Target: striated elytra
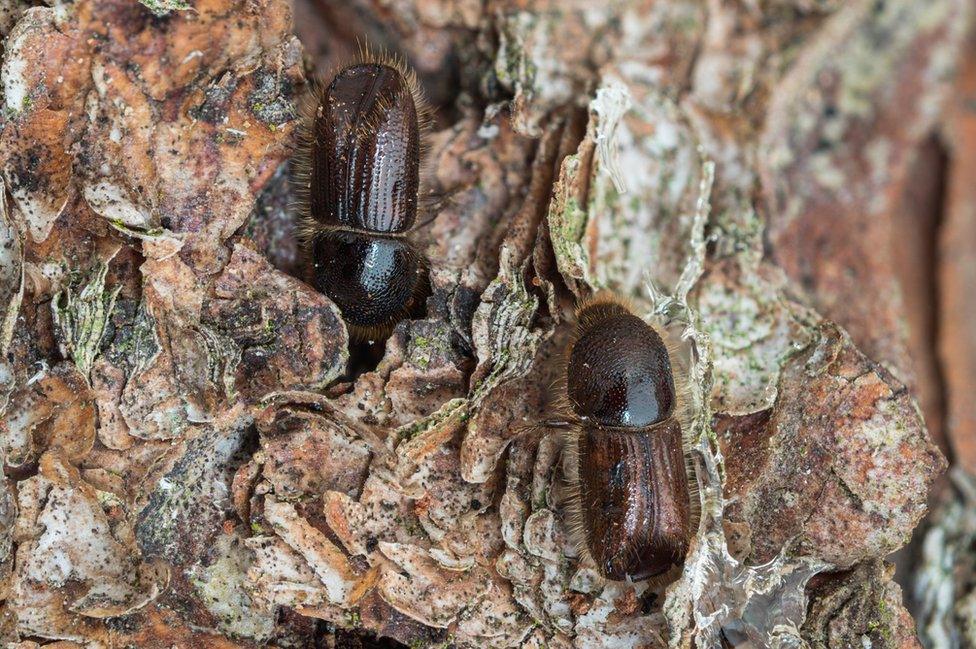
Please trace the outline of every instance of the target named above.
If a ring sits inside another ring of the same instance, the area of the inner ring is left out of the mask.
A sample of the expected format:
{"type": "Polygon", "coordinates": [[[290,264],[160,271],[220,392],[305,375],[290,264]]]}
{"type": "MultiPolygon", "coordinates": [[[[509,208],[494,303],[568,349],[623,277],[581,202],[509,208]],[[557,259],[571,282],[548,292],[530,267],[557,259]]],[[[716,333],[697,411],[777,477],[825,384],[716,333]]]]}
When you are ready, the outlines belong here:
{"type": "Polygon", "coordinates": [[[683,562],[692,530],[691,494],[670,354],[660,334],[618,301],[604,294],[583,306],[578,313],[577,333],[569,350],[566,377],[568,435],[566,450],[567,475],[571,484],[569,504],[570,528],[582,554],[590,556],[601,574],[609,580],[639,580],[661,575],[683,562]]]}
{"type": "Polygon", "coordinates": [[[306,125],[306,142],[303,174],[307,196],[306,231],[313,269],[312,284],[337,304],[355,337],[362,338],[384,337],[418,300],[426,284],[426,261],[406,237],[416,223],[421,182],[421,134],[426,109],[412,74],[395,60],[366,61],[344,67],[327,86],[314,93],[306,125]]]}
{"type": "Polygon", "coordinates": [[[366,232],[391,234],[407,232],[413,225],[416,218],[419,183],[420,134],[417,109],[406,77],[396,68],[384,63],[361,63],[347,67],[338,73],[319,98],[313,125],[310,210],[312,218],[327,226],[349,228],[366,232]]]}

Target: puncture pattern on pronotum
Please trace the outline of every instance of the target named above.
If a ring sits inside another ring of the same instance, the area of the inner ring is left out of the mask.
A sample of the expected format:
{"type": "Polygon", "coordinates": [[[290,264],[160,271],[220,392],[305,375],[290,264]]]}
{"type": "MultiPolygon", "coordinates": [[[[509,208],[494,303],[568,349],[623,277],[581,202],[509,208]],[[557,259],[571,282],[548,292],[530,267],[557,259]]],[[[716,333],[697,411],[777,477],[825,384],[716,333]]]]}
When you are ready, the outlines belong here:
{"type": "Polygon", "coordinates": [[[423,138],[430,113],[413,74],[401,61],[389,56],[374,56],[365,51],[360,61],[342,68],[327,85],[316,85],[304,107],[303,135],[296,169],[304,211],[303,232],[313,267],[312,285],[333,299],[355,338],[383,338],[416,304],[427,286],[426,261],[408,238],[421,208],[423,138]]]}
{"type": "Polygon", "coordinates": [[[564,470],[568,482],[567,515],[571,534],[582,554],[591,558],[599,572],[609,580],[638,580],[659,576],[682,564],[697,516],[694,487],[687,464],[685,433],[688,429],[684,391],[676,389],[675,372],[683,372],[674,352],[665,342],[668,336],[634,314],[624,302],[604,292],[578,308],[576,332],[569,347],[560,397],[549,425],[565,429],[564,470]]]}

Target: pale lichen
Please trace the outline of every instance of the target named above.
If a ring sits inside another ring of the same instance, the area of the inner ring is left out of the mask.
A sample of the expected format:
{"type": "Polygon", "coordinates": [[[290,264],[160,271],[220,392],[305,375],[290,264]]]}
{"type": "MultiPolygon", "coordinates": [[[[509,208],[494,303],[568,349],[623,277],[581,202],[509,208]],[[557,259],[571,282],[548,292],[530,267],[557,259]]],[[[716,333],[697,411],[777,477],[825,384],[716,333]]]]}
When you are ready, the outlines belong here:
{"type": "Polygon", "coordinates": [[[799,632],[805,615],[806,596],[804,590],[809,578],[827,566],[815,560],[791,558],[784,553],[768,564],[754,567],[745,565],[730,555],[722,523],[724,506],[723,486],[724,478],[723,460],[712,431],[710,398],[713,376],[710,336],[704,331],[698,311],[688,303],[688,295],[702,275],[705,257],[705,225],[709,211],[709,198],[714,170],[713,162],[705,161],[697,206],[694,216],[690,240],[691,252],[672,295],[663,295],[650,285],[654,314],[685,323],[684,337],[692,342],[694,351],[689,373],[689,386],[694,412],[691,434],[702,512],[699,529],[685,562],[681,578],[668,588],[664,609],[670,632],[669,647],[680,647],[690,632],[699,646],[721,646],[723,635],[728,642],[752,641],[760,646],[781,647],[803,647],[799,632]]]}
{"type": "Polygon", "coordinates": [[[185,0],[138,0],[156,16],[164,16],[173,11],[187,11],[193,8],[191,4],[185,0]]]}
{"type": "Polygon", "coordinates": [[[216,629],[233,637],[249,638],[259,642],[266,642],[273,633],[275,624],[273,611],[257,606],[247,591],[248,583],[246,577],[247,570],[253,562],[251,551],[244,546],[242,536],[236,534],[220,534],[216,539],[206,564],[194,566],[190,572],[190,581],[207,609],[217,620],[216,629]]]}
{"type": "Polygon", "coordinates": [[[696,134],[682,108],[644,79],[605,75],[591,103],[588,130],[576,153],[563,161],[548,218],[558,268],[568,282],[583,282],[589,288],[608,288],[639,299],[645,274],[649,274],[653,282],[672,289],[681,271],[691,227],[689,214],[693,213],[702,155],[696,134]]]}
{"type": "MultiPolygon", "coordinates": [[[[18,232],[7,212],[6,191],[1,179],[0,182],[0,306],[0,333],[0,356],[6,356],[23,296],[24,288],[24,270],[22,246],[18,232]]],[[[0,413],[4,408],[0,407],[0,413]]]]}
{"type": "Polygon", "coordinates": [[[100,352],[101,342],[121,286],[106,291],[105,284],[109,260],[98,263],[86,279],[67,283],[55,297],[51,304],[54,322],[59,332],[59,342],[63,354],[72,359],[84,376],[88,377],[95,358],[100,352]]]}
{"type": "Polygon", "coordinates": [[[958,581],[959,575],[970,574],[976,564],[972,551],[976,538],[976,479],[959,468],[950,473],[954,488],[949,494],[949,499],[933,513],[931,526],[925,533],[922,545],[922,553],[914,584],[914,595],[918,608],[918,632],[924,646],[932,648],[970,646],[976,641],[976,608],[973,604],[975,591],[958,581]]]}

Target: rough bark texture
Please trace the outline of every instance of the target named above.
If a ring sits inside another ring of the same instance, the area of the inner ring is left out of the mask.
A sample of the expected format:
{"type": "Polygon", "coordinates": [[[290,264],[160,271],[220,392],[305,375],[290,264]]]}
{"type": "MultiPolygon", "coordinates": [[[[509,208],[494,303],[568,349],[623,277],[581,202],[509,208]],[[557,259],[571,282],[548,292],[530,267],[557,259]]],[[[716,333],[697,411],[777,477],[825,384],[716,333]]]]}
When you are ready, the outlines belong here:
{"type": "Polygon", "coordinates": [[[976,48],[972,0],[561,0],[295,0],[107,0],[41,4],[4,0],[0,171],[0,451],[0,639],[14,647],[454,646],[459,647],[860,647],[975,646],[976,430],[976,48]],[[689,448],[701,494],[702,517],[683,569],[656,583],[606,583],[577,551],[568,533],[560,434],[543,429],[578,301],[605,287],[620,293],[682,342],[679,390],[690,395],[689,448]],[[435,110],[426,160],[437,218],[413,235],[430,261],[431,292],[423,318],[402,321],[384,344],[352,345],[337,307],[309,286],[288,179],[305,82],[351,60],[364,39],[412,64],[435,110]],[[909,608],[885,558],[909,543],[934,486],[940,507],[902,557],[909,608]],[[941,480],[945,453],[955,466],[952,482],[941,480]]]}

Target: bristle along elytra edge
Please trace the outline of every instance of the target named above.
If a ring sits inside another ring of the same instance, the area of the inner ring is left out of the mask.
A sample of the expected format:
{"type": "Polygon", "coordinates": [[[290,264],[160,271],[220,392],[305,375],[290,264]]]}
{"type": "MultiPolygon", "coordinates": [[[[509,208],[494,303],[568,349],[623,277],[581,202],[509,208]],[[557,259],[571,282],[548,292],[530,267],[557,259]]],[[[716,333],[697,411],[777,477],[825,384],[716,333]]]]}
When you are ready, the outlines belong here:
{"type": "Polygon", "coordinates": [[[417,120],[419,143],[419,184],[417,200],[417,219],[424,221],[433,203],[430,193],[429,135],[432,127],[433,111],[419,83],[416,73],[400,55],[383,49],[376,50],[370,47],[367,41],[357,39],[358,56],[333,65],[326,80],[317,76],[310,76],[306,82],[308,88],[298,103],[299,125],[296,131],[296,145],[292,160],[292,181],[298,212],[298,237],[305,246],[310,245],[317,234],[333,229],[315,220],[310,214],[311,194],[311,153],[314,135],[314,123],[324,94],[335,77],[343,70],[351,66],[362,64],[374,64],[387,66],[396,70],[406,83],[414,104],[417,120]]]}
{"type": "Polygon", "coordinates": [[[567,355],[568,356],[582,332],[586,330],[596,322],[622,310],[628,313],[634,314],[635,310],[630,299],[618,295],[608,290],[600,290],[594,294],[577,302],[575,310],[576,316],[576,324],[567,355]]]}
{"type": "MultiPolygon", "coordinates": [[[[582,333],[597,322],[622,310],[638,317],[632,301],[606,290],[602,290],[589,297],[578,302],[576,309],[577,323],[569,344],[562,359],[563,367],[558,380],[563,393],[555,397],[561,406],[569,407],[568,399],[559,399],[565,392],[565,377],[568,370],[568,362],[574,346],[582,333]]],[[[691,401],[691,387],[689,383],[688,363],[682,358],[680,341],[672,331],[654,322],[640,319],[659,336],[665,345],[672,371],[675,389],[675,406],[673,415],[681,427],[684,436],[690,427],[693,416],[693,405],[691,401]]],[[[684,443],[685,453],[689,451],[688,444],[684,443]]]]}
{"type": "MultiPolygon", "coordinates": [[[[692,427],[694,409],[688,368],[689,364],[681,353],[682,346],[678,336],[669,329],[644,318],[640,318],[656,332],[664,343],[669,359],[675,387],[675,407],[672,417],[677,420],[681,430],[682,450],[685,466],[685,475],[689,496],[690,529],[697,532],[701,517],[701,498],[692,448],[694,443],[692,427]]],[[[572,349],[582,332],[600,320],[622,310],[637,316],[633,301],[607,290],[601,290],[577,302],[576,311],[576,326],[562,360],[563,369],[553,387],[557,391],[550,400],[557,416],[572,419],[573,415],[572,407],[566,394],[566,372],[572,349]]],[[[569,513],[568,522],[571,531],[581,521],[573,522],[582,516],[582,505],[577,502],[574,506],[577,514],[569,513]]],[[[573,541],[578,545],[586,540],[585,535],[573,541]]],[[[567,448],[572,448],[567,438],[567,448]]],[[[579,452],[575,450],[577,463],[579,452]]],[[[578,482],[575,488],[578,494],[578,482]]]]}
{"type": "Polygon", "coordinates": [[[581,433],[579,427],[574,426],[558,434],[562,436],[562,471],[565,482],[564,519],[570,541],[580,558],[580,562],[596,568],[596,562],[589,550],[590,541],[585,523],[585,515],[583,510],[580,478],[579,471],[579,440],[581,433]]]}
{"type": "Polygon", "coordinates": [[[358,64],[372,64],[383,65],[394,69],[403,77],[413,98],[418,121],[418,126],[421,137],[421,158],[426,152],[424,135],[428,133],[432,125],[433,111],[420,84],[415,70],[407,64],[405,58],[401,55],[382,48],[377,51],[371,50],[369,44],[365,39],[361,41],[356,40],[360,51],[357,60],[347,62],[337,70],[333,71],[331,78],[335,77],[341,69],[358,64]]]}

